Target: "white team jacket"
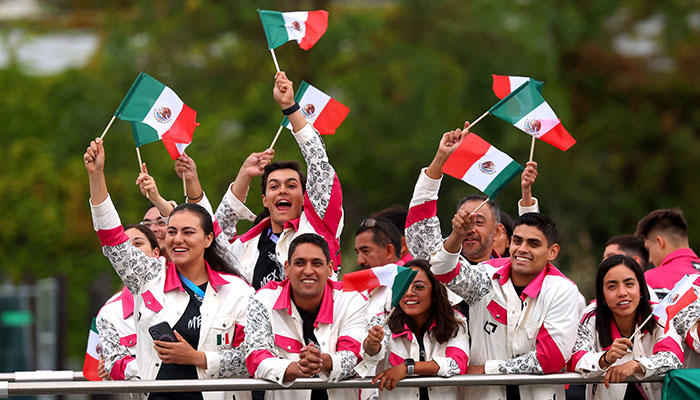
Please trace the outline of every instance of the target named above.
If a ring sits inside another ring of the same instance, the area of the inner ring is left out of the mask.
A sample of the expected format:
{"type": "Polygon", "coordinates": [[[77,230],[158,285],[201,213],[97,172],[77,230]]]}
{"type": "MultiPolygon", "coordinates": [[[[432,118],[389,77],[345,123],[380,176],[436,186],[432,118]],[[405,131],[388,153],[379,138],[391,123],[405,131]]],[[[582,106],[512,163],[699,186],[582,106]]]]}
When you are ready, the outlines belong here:
{"type": "MultiPolygon", "coordinates": [[[[283,382],[285,371],[292,362],[298,360],[301,348],[306,345],[303,340],[303,322],[295,305],[291,298],[291,288],[287,279],[281,282],[272,282],[261,289],[250,299],[249,306],[245,345],[247,367],[252,376],[274,381],[287,387],[292,384],[283,382]]],[[[334,364],[330,374],[321,373],[320,377],[330,382],[336,382],[354,375],[354,368],[358,361],[362,341],[366,336],[366,324],[367,302],[358,292],[342,292],[342,283],[329,280],[325,289],[314,330],[321,352],[330,354],[334,364]]],[[[309,390],[266,391],[266,399],[309,399],[311,394],[309,390]]],[[[358,399],[359,389],[328,389],[329,399],[358,399]]]]}
{"type": "MultiPolygon", "coordinates": [[[[299,218],[287,222],[276,244],[276,256],[281,269],[287,259],[289,245],[293,239],[304,233],[316,233],[324,237],[328,243],[331,256],[337,270],[340,263],[340,253],[339,240],[343,227],[342,189],[337,175],[328,158],[323,141],[311,124],[307,124],[304,128],[293,134],[298,143],[307,166],[307,179],[303,210],[299,218]]],[[[239,219],[244,218],[248,219],[254,214],[227,189],[225,194],[216,211],[216,216],[225,234],[232,242],[231,251],[234,257],[238,261],[243,275],[251,283],[254,269],[259,256],[258,243],[260,236],[270,225],[269,217],[242,235],[236,235],[236,225],[239,219]]]]}
{"type": "MultiPolygon", "coordinates": [[[[162,362],[153,348],[153,341],[147,330],[150,326],[166,320],[173,327],[185,311],[190,298],[183,288],[174,265],[170,263],[164,267],[165,258],[156,259],[148,257],[141,251],[132,246],[123,230],[119,217],[109,196],[103,203],[92,206],[93,222],[103,246],[103,252],[108,258],[126,286],[134,294],[134,311],[137,317],[136,327],[137,339],[136,349],[140,378],[144,380],[155,380],[162,362]]],[[[210,270],[207,264],[209,281],[200,310],[201,314],[200,336],[197,350],[205,352],[207,361],[207,369],[196,368],[199,379],[219,378],[246,375],[245,364],[242,352],[238,348],[243,339],[247,310],[247,301],[254,290],[240,277],[210,270]]],[[[203,392],[204,399],[222,399],[231,397],[223,392],[203,392]]],[[[250,393],[235,393],[237,399],[249,397],[250,393]]]]}
{"type": "MultiPolygon", "coordinates": [[[[664,373],[671,369],[682,367],[683,357],[680,338],[672,328],[665,335],[662,326],[657,326],[652,335],[645,330],[634,342],[633,350],[617,361],[613,365],[620,365],[632,360],[639,362],[643,372],[637,375],[639,379],[664,373]]],[[[601,369],[598,362],[609,347],[604,348],[600,345],[595,323],[596,319],[595,310],[584,315],[578,329],[578,334],[571,359],[569,369],[580,373],[585,377],[603,377],[608,369],[601,369]]],[[[627,383],[611,384],[609,390],[602,384],[587,384],[586,395],[587,399],[605,399],[618,400],[623,398],[627,387],[627,383]]],[[[645,382],[640,385],[648,400],[661,400],[662,383],[651,383],[645,382]]],[[[616,325],[611,321],[611,330],[613,340],[621,337],[616,325]]]]}
{"type": "MultiPolygon", "coordinates": [[[[466,330],[466,318],[456,311],[455,316],[460,324],[459,333],[445,343],[438,343],[434,338],[432,330],[436,325],[435,320],[424,335],[423,340],[426,361],[434,361],[440,366],[437,376],[448,377],[466,373],[469,361],[469,341],[466,330]]],[[[416,362],[420,360],[419,345],[417,340],[408,326],[404,325],[404,330],[398,334],[392,333],[388,326],[383,327],[385,334],[380,352],[371,357],[362,350],[363,363],[370,365],[377,365],[377,370],[384,370],[403,363],[406,358],[413,358],[416,362]]],[[[411,399],[419,397],[419,388],[397,388],[390,391],[386,390],[379,392],[379,399],[411,399]]],[[[428,387],[429,399],[458,399],[460,389],[456,386],[428,387]]],[[[380,315],[373,318],[368,325],[383,325],[386,315],[380,315]]]]}
{"type": "MultiPolygon", "coordinates": [[[[510,259],[494,259],[471,267],[459,254],[448,253],[443,247],[431,257],[432,270],[439,280],[443,282],[470,305],[470,315],[469,328],[471,339],[470,363],[474,365],[484,365],[486,374],[544,374],[561,372],[571,355],[571,350],[575,341],[578,316],[578,291],[576,286],[551,264],[547,264],[541,273],[523,290],[522,295],[518,296],[510,279],[510,259]]],[[[564,385],[531,385],[519,387],[522,400],[539,399],[564,398],[564,385]]],[[[486,399],[505,398],[505,387],[473,387],[469,395],[486,399]]]]}
{"type": "Polygon", "coordinates": [[[128,380],[139,376],[138,367],[136,359],[136,348],[137,338],[133,313],[134,309],[134,303],[132,295],[125,286],[122,291],[118,292],[108,300],[98,313],[96,319],[96,324],[105,361],[105,368],[113,380],[128,380]]]}

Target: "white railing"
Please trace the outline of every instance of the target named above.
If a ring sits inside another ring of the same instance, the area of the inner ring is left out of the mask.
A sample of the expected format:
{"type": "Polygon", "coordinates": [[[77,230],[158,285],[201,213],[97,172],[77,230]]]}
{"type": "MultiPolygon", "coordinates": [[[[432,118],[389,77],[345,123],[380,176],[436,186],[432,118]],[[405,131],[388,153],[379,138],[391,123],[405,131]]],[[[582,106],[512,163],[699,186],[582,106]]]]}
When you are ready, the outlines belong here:
{"type": "MultiPolygon", "coordinates": [[[[377,387],[371,383],[371,378],[346,380],[335,383],[329,383],[318,378],[305,378],[299,379],[289,387],[283,387],[276,383],[260,379],[240,378],[227,379],[142,381],[138,380],[122,381],[81,381],[71,380],[68,376],[72,374],[74,379],[83,379],[81,372],[65,371],[38,371],[30,373],[21,372],[0,374],[0,397],[25,395],[64,394],[148,393],[153,392],[207,391],[287,390],[294,389],[369,388],[377,387]]],[[[400,381],[397,387],[474,386],[483,386],[546,384],[573,384],[600,383],[602,378],[585,378],[576,372],[546,375],[460,375],[449,378],[433,377],[411,377],[400,381]]],[[[645,382],[663,382],[664,375],[644,379],[645,382]]],[[[635,377],[629,377],[626,382],[639,382],[635,377]]]]}

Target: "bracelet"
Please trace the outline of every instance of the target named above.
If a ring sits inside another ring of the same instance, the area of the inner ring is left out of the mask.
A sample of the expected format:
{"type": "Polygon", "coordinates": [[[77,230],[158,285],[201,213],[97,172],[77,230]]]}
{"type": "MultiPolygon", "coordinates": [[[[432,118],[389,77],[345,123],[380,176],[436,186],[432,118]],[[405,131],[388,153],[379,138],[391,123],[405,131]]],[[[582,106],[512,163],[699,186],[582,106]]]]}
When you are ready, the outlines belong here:
{"type": "Polygon", "coordinates": [[[608,351],[606,350],[603,355],[603,357],[602,357],[604,362],[609,365],[613,365],[607,361],[606,356],[608,351]]]}
{"type": "Polygon", "coordinates": [[[202,191],[200,195],[198,197],[194,198],[192,198],[187,195],[186,196],[187,201],[193,202],[197,202],[203,198],[204,192],[202,191]]]}
{"type": "Polygon", "coordinates": [[[291,106],[288,108],[282,110],[282,113],[286,116],[287,116],[295,112],[300,109],[300,105],[295,100],[295,103],[291,106]]]}

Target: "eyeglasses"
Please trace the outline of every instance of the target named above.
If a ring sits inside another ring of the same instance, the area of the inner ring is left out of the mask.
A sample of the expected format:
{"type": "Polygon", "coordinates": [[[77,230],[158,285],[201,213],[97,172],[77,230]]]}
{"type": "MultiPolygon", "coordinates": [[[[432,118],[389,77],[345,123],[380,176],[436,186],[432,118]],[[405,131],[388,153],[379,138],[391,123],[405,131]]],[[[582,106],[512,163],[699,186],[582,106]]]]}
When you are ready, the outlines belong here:
{"type": "Polygon", "coordinates": [[[423,294],[430,286],[427,285],[423,283],[413,283],[409,288],[414,294],[419,295],[423,294]]]}
{"type": "Polygon", "coordinates": [[[149,228],[154,224],[158,227],[164,227],[168,225],[163,217],[159,217],[154,221],[147,219],[142,220],[140,224],[148,228],[149,228]]]}

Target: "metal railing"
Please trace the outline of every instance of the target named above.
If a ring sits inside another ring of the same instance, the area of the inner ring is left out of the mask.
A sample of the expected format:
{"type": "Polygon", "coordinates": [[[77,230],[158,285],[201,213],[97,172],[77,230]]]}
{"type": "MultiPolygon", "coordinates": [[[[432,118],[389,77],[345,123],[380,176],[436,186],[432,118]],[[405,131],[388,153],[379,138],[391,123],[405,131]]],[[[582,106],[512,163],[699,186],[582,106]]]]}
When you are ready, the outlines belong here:
{"type": "MultiPolygon", "coordinates": [[[[210,391],[288,390],[305,389],[376,388],[371,382],[371,378],[346,380],[335,383],[329,383],[318,378],[298,378],[291,386],[285,387],[267,380],[246,378],[191,380],[176,380],[142,381],[138,380],[122,381],[74,381],[59,379],[59,375],[67,379],[68,373],[83,380],[81,372],[63,371],[36,371],[35,377],[12,374],[0,374],[0,397],[27,395],[62,394],[148,393],[153,392],[210,391]],[[49,377],[53,373],[61,373],[55,378],[49,377]]],[[[401,380],[396,386],[400,387],[475,386],[523,385],[540,384],[573,384],[600,383],[602,378],[585,378],[576,372],[546,375],[460,375],[449,378],[433,377],[412,377],[401,380]]],[[[646,382],[662,382],[665,376],[661,375],[642,380],[646,382]]],[[[640,380],[630,376],[626,382],[639,382],[640,380]]]]}

